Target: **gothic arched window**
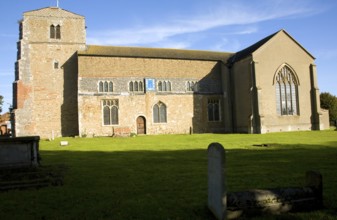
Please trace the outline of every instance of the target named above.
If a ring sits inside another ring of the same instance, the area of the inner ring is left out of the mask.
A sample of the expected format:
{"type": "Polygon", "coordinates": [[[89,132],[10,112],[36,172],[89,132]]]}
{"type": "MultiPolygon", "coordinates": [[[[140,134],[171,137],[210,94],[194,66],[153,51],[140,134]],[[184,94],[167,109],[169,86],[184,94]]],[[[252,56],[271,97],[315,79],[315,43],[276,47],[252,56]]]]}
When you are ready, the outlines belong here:
{"type": "Polygon", "coordinates": [[[140,81],[139,84],[139,91],[143,91],[144,89],[143,84],[144,83],[140,81]]]}
{"type": "Polygon", "coordinates": [[[118,113],[118,100],[103,100],[103,124],[106,125],[117,125],[119,120],[118,113]]]}
{"type": "Polygon", "coordinates": [[[56,26],[52,24],[50,27],[50,38],[53,39],[61,39],[61,26],[59,25],[56,26]]]}
{"type": "Polygon", "coordinates": [[[167,91],[171,91],[171,82],[169,81],[167,81],[167,91]]]}
{"type": "Polygon", "coordinates": [[[165,92],[170,91],[172,90],[171,86],[171,82],[169,81],[158,81],[158,91],[165,92]]]}
{"type": "Polygon", "coordinates": [[[139,93],[144,91],[143,82],[141,81],[132,81],[130,82],[129,83],[129,91],[132,92],[139,92],[139,93]]]}
{"type": "Polygon", "coordinates": [[[113,92],[113,84],[110,80],[109,85],[109,92],[113,92]]]}
{"type": "Polygon", "coordinates": [[[56,39],[61,39],[61,27],[62,26],[58,25],[56,27],[56,39]]]}
{"type": "Polygon", "coordinates": [[[158,89],[159,91],[163,91],[163,89],[162,82],[160,80],[158,83],[158,89]]]}
{"type": "Polygon", "coordinates": [[[278,70],[275,76],[274,81],[275,88],[276,94],[276,108],[278,115],[298,115],[299,113],[298,102],[298,87],[299,83],[295,72],[292,68],[287,65],[284,65],[283,67],[278,70]]]}
{"type": "Polygon", "coordinates": [[[107,81],[105,81],[104,84],[104,92],[108,92],[109,90],[108,89],[109,85],[107,81]]]}
{"type": "Polygon", "coordinates": [[[99,92],[103,92],[104,91],[103,86],[103,82],[101,80],[99,83],[99,92]]]}
{"type": "Polygon", "coordinates": [[[134,91],[133,82],[129,82],[129,91],[134,91]]]}
{"type": "Polygon", "coordinates": [[[99,81],[98,84],[98,92],[109,92],[109,93],[113,92],[113,82],[111,81],[99,81]]]}
{"type": "Polygon", "coordinates": [[[154,123],[166,123],[167,121],[167,109],[165,104],[161,102],[159,102],[153,106],[153,119],[154,123]]]}
{"type": "Polygon", "coordinates": [[[208,121],[220,121],[220,100],[218,99],[209,99],[208,102],[208,121]]]}
{"type": "Polygon", "coordinates": [[[50,27],[50,37],[51,39],[55,39],[56,35],[56,32],[55,27],[56,26],[52,25],[50,27]]]}
{"type": "Polygon", "coordinates": [[[136,82],[138,81],[134,82],[134,90],[137,91],[138,91],[139,87],[138,89],[138,82],[136,82]]]}

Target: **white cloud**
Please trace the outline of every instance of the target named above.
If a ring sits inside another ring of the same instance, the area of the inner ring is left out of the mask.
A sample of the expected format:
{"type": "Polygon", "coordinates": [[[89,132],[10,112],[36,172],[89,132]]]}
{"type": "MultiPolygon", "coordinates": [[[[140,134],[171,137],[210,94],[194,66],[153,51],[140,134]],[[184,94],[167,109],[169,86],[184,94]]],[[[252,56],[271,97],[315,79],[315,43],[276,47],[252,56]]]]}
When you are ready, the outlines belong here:
{"type": "MultiPolygon", "coordinates": [[[[149,21],[147,26],[130,27],[123,29],[119,29],[111,31],[99,31],[89,32],[87,40],[89,44],[118,45],[138,45],[157,44],[167,42],[173,43],[168,39],[182,35],[207,31],[211,29],[234,25],[250,25],[265,21],[304,15],[317,12],[317,8],[301,1],[285,1],[275,0],[273,1],[258,1],[262,4],[251,4],[247,5],[245,0],[238,4],[237,1],[218,4],[206,13],[197,13],[177,18],[172,18],[168,20],[159,21],[160,24],[149,21]]],[[[257,31],[254,27],[248,29],[245,27],[241,30],[237,30],[235,34],[248,34],[257,31]]],[[[179,44],[187,45],[189,44],[180,42],[179,44]]]]}

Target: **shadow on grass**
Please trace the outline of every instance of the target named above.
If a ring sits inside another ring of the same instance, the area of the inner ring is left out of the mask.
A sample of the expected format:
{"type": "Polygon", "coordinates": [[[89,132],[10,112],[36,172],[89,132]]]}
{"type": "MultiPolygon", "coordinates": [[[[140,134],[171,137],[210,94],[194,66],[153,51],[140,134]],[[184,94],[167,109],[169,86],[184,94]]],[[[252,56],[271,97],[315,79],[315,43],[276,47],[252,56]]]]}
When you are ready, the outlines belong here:
{"type": "MultiPolygon", "coordinates": [[[[50,187],[37,190],[19,191],[12,191],[1,194],[0,211],[0,219],[6,219],[10,218],[21,219],[214,219],[207,207],[207,150],[151,151],[104,152],[61,151],[41,151],[42,165],[56,165],[61,164],[67,167],[64,179],[64,187],[50,187]]],[[[336,197],[337,179],[335,175],[335,167],[337,167],[337,153],[336,148],[317,146],[297,146],[291,149],[291,146],[284,145],[270,148],[253,148],[242,150],[227,150],[227,182],[229,191],[239,191],[251,188],[267,188],[293,186],[300,186],[304,184],[304,173],[308,170],[317,170],[323,174],[324,196],[324,203],[327,209],[310,213],[298,213],[278,216],[277,219],[314,219],[327,217],[333,219],[337,206],[336,197]]]]}

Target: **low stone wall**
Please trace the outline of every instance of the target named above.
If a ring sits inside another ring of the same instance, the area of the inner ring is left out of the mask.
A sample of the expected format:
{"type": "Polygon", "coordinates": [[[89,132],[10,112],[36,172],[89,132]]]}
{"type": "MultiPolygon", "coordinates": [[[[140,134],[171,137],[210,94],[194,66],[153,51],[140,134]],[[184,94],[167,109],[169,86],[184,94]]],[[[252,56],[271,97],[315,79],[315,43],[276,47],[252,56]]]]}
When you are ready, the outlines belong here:
{"type": "Polygon", "coordinates": [[[39,166],[39,162],[40,158],[39,153],[39,144],[40,136],[33,136],[31,137],[27,137],[5,138],[0,138],[0,169],[10,168],[23,167],[35,167],[39,166]]]}

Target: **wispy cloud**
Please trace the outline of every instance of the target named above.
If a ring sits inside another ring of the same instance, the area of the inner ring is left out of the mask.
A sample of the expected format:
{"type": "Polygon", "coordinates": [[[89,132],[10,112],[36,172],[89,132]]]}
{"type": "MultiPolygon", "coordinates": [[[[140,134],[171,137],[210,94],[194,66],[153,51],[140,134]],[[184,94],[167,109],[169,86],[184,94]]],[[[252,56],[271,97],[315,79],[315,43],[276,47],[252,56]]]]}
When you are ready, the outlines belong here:
{"type": "Polygon", "coordinates": [[[226,38],[222,38],[222,39],[218,41],[209,48],[210,50],[219,51],[233,52],[238,51],[241,47],[241,45],[239,41],[235,39],[233,40],[226,38]]]}
{"type": "MultiPolygon", "coordinates": [[[[124,29],[99,31],[89,32],[87,40],[89,44],[118,45],[137,45],[160,44],[168,43],[167,46],[176,45],[169,39],[182,35],[207,31],[212,29],[234,25],[242,26],[242,30],[237,30],[231,34],[249,34],[257,31],[255,24],[262,22],[276,19],[291,18],[298,16],[302,16],[315,13],[318,13],[316,6],[312,6],[304,1],[291,1],[291,5],[287,0],[271,0],[267,1],[259,1],[255,4],[249,4],[248,6],[246,1],[242,1],[228,2],[220,4],[216,4],[216,7],[212,8],[206,13],[197,12],[189,15],[172,18],[168,20],[159,21],[159,23],[148,22],[146,26],[129,27],[124,29]],[[250,24],[254,27],[247,28],[250,24]]],[[[190,43],[179,42],[177,47],[189,47],[190,43]]]]}

